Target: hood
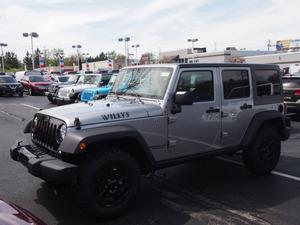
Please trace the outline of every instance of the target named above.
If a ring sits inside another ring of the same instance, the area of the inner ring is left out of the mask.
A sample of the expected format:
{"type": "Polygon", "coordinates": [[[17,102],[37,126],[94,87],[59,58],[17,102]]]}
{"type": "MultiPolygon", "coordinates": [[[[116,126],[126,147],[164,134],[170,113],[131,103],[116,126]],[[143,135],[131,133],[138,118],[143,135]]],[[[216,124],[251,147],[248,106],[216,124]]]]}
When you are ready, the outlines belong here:
{"type": "Polygon", "coordinates": [[[101,86],[103,87],[98,87],[86,89],[82,92],[97,94],[97,93],[101,94],[103,93],[107,93],[111,90],[111,86],[101,86]]]}
{"type": "Polygon", "coordinates": [[[152,104],[142,104],[139,102],[132,100],[118,100],[114,101],[106,100],[100,100],[89,103],[79,103],[57,107],[44,110],[40,111],[39,113],[51,116],[62,120],[66,122],[67,126],[74,126],[74,121],[76,117],[79,119],[82,125],[86,125],[90,124],[111,122],[123,120],[134,119],[152,116],[158,116],[163,114],[162,108],[158,105],[152,104]]]}
{"type": "Polygon", "coordinates": [[[0,199],[0,224],[3,225],[14,225],[18,224],[29,225],[46,225],[45,223],[26,210],[12,203],[7,203],[0,199]]]}
{"type": "Polygon", "coordinates": [[[80,92],[84,90],[84,89],[96,87],[98,86],[95,84],[81,84],[79,85],[69,86],[63,87],[63,89],[67,89],[67,88],[71,90],[73,89],[75,93],[78,92],[80,92]]]}
{"type": "Polygon", "coordinates": [[[46,86],[50,85],[50,82],[29,82],[37,86],[46,86]]]}
{"type": "Polygon", "coordinates": [[[22,84],[18,83],[0,83],[0,85],[11,86],[19,86],[22,84]]]}

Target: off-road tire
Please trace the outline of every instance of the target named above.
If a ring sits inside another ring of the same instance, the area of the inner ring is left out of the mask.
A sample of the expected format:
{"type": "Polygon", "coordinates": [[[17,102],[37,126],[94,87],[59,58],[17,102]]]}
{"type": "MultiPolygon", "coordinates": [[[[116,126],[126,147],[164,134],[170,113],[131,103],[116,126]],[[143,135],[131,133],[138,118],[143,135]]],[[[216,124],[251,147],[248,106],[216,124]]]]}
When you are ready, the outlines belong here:
{"type": "Polygon", "coordinates": [[[281,144],[279,136],[275,129],[271,129],[273,128],[266,126],[262,127],[255,139],[253,145],[247,148],[243,152],[243,160],[245,165],[253,174],[261,176],[270,173],[276,166],[279,160],[281,151],[281,144]]]}
{"type": "Polygon", "coordinates": [[[102,219],[112,218],[119,215],[125,211],[134,201],[138,192],[140,184],[140,169],[135,159],[125,152],[115,148],[106,148],[105,151],[101,150],[101,154],[91,154],[80,165],[76,191],[78,199],[79,207],[86,213],[92,216],[102,219]],[[114,198],[118,199],[114,203],[114,198]]]}
{"type": "Polygon", "coordinates": [[[49,95],[47,95],[48,100],[53,104],[53,97],[49,95]]]}

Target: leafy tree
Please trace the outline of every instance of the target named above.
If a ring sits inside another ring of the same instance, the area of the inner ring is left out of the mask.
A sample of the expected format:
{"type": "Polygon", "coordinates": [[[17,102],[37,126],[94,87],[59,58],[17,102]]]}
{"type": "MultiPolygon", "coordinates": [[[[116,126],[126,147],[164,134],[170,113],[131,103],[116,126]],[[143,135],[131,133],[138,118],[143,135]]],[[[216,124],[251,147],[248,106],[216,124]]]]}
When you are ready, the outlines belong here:
{"type": "Polygon", "coordinates": [[[17,57],[17,55],[13,52],[6,52],[4,58],[5,63],[5,67],[7,70],[14,69],[19,69],[21,66],[21,64],[17,57]]]}

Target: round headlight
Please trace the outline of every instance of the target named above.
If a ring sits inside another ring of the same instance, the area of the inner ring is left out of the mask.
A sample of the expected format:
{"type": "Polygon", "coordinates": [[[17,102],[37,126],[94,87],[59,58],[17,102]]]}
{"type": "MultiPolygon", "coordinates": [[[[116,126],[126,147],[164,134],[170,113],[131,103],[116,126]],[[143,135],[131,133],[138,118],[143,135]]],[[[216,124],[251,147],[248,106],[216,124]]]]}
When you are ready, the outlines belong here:
{"type": "Polygon", "coordinates": [[[65,137],[67,132],[67,128],[65,124],[61,124],[63,125],[60,125],[57,131],[57,135],[56,140],[58,143],[61,143],[65,137]]]}

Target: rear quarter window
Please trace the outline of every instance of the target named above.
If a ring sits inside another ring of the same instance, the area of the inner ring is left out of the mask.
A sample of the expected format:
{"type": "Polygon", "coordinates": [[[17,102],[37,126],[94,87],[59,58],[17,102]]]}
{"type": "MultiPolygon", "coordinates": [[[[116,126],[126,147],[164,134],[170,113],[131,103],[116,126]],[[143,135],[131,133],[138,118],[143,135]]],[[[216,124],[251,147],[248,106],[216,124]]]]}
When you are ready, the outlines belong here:
{"type": "Polygon", "coordinates": [[[280,75],[278,71],[276,70],[255,70],[255,72],[256,90],[257,96],[269,96],[280,95],[281,93],[282,87],[281,89],[280,75]]]}

